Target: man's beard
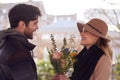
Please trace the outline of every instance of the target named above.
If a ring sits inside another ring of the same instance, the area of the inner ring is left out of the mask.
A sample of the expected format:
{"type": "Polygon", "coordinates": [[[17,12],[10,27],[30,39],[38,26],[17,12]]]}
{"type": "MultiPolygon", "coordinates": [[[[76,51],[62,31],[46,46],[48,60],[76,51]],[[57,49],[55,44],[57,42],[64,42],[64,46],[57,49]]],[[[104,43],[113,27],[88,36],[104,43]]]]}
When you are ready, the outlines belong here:
{"type": "Polygon", "coordinates": [[[24,35],[29,39],[33,39],[33,33],[28,33],[24,32],[24,35]]]}

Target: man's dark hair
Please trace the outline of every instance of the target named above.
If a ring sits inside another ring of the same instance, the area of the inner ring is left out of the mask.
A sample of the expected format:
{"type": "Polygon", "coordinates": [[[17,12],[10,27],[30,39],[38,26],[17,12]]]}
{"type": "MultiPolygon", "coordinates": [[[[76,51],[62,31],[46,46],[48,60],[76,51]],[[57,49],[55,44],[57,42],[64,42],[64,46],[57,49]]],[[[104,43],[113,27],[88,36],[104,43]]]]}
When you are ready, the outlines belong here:
{"type": "Polygon", "coordinates": [[[24,21],[26,25],[26,27],[31,20],[35,20],[40,16],[42,15],[41,12],[38,7],[32,5],[24,4],[18,4],[16,5],[10,10],[8,15],[11,28],[14,28],[18,26],[19,21],[24,21]]]}

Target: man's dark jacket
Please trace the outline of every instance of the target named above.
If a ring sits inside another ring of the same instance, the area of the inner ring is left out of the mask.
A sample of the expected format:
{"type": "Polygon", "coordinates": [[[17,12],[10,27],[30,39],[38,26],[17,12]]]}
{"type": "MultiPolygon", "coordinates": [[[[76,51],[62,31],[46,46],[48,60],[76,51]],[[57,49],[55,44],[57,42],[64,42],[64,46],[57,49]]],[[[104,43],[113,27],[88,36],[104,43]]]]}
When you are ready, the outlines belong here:
{"type": "Polygon", "coordinates": [[[0,32],[0,64],[2,64],[8,67],[14,80],[37,80],[37,77],[36,66],[32,56],[31,57],[31,52],[34,48],[36,46],[28,42],[27,38],[25,36],[18,32],[13,29],[6,29],[8,30],[4,30],[0,32]]]}

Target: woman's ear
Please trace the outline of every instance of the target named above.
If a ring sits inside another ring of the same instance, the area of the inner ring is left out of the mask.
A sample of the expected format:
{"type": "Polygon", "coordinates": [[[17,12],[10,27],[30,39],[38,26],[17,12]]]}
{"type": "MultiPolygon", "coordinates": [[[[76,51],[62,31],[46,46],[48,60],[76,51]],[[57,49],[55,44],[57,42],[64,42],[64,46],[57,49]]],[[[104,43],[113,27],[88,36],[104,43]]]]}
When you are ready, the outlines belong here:
{"type": "Polygon", "coordinates": [[[97,35],[93,34],[94,35],[96,40],[99,38],[97,35]]]}
{"type": "Polygon", "coordinates": [[[98,39],[100,37],[96,36],[95,35],[95,39],[98,39]]]}

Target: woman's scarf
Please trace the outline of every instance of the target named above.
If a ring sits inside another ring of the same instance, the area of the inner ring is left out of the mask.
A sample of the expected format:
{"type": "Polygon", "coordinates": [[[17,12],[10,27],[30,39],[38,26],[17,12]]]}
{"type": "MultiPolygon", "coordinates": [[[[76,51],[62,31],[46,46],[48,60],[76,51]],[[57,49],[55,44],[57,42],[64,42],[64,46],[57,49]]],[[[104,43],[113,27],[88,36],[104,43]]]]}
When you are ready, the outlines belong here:
{"type": "Polygon", "coordinates": [[[93,46],[89,48],[89,49],[88,51],[86,47],[82,48],[84,49],[77,55],[76,59],[78,60],[75,62],[73,68],[74,66],[74,71],[72,75],[71,80],[89,80],[94,70],[96,65],[100,58],[104,53],[100,48],[99,49],[97,45],[93,45],[93,46]]]}

